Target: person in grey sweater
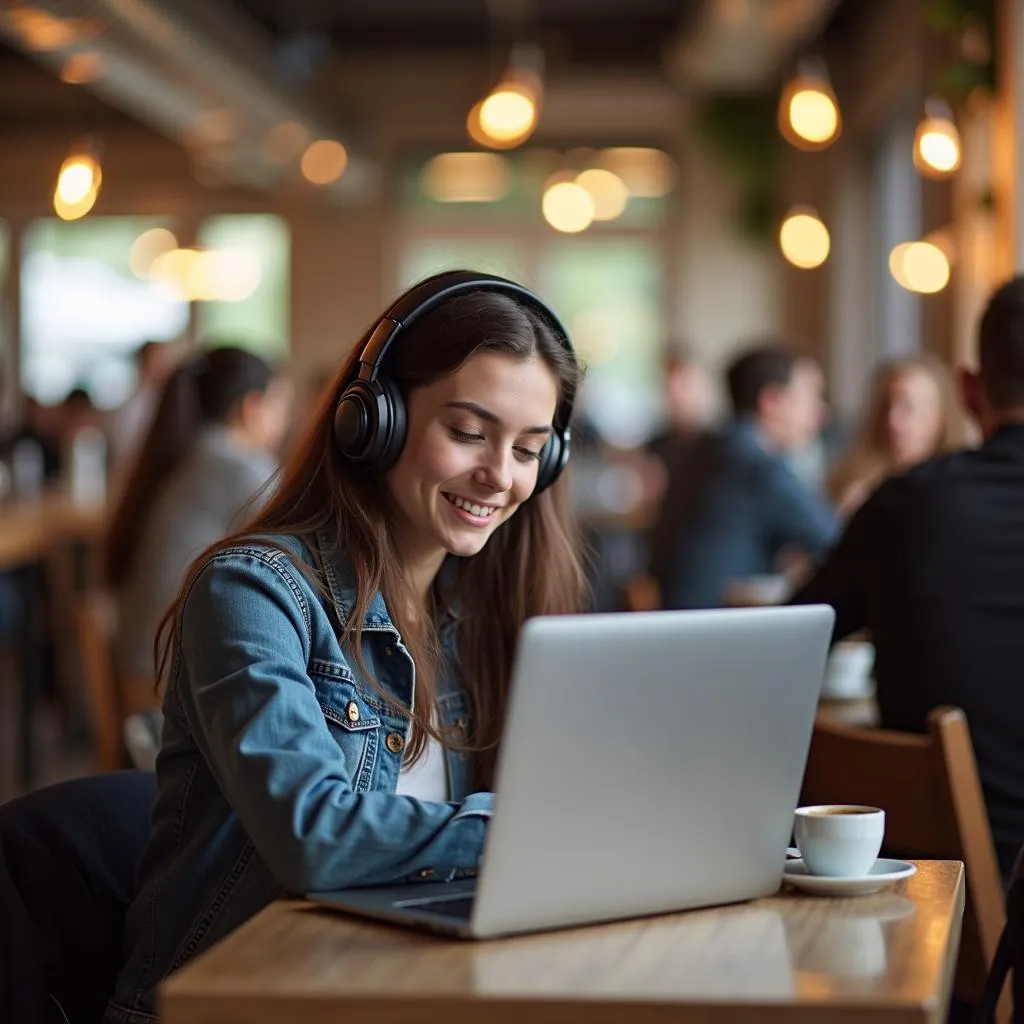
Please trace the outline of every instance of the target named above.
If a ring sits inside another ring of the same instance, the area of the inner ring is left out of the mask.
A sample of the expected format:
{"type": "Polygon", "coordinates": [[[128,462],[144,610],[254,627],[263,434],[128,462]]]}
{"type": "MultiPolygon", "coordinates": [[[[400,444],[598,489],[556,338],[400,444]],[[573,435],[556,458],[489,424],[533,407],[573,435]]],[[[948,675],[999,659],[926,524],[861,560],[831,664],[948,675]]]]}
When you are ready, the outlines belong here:
{"type": "Polygon", "coordinates": [[[277,468],[276,456],[289,426],[292,386],[262,359],[238,348],[223,347],[212,350],[184,363],[169,378],[149,432],[113,514],[107,540],[107,578],[115,593],[118,617],[113,659],[127,712],[154,702],[154,641],[158,626],[193,558],[255,513],[277,468]]]}

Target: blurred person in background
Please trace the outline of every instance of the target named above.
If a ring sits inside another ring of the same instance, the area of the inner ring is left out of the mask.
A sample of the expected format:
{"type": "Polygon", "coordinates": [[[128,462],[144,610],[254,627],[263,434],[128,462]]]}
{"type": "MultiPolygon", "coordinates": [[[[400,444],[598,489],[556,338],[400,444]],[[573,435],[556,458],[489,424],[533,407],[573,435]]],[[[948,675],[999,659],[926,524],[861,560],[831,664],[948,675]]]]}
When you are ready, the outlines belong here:
{"type": "Polygon", "coordinates": [[[94,404],[90,393],[85,387],[75,386],[54,411],[60,438],[61,447],[66,448],[72,443],[76,434],[85,427],[104,429],[103,414],[94,404]]]}
{"type": "Polygon", "coordinates": [[[108,582],[115,592],[119,612],[114,659],[128,709],[153,703],[154,642],[159,621],[175,596],[187,566],[198,553],[226,535],[257,509],[254,500],[275,473],[279,448],[290,423],[292,384],[257,356],[238,348],[222,347],[197,356],[178,367],[168,379],[150,429],[113,514],[107,539],[106,564],[108,582]]]}
{"type": "Polygon", "coordinates": [[[1024,656],[1024,413],[1024,277],[1017,277],[995,292],[982,317],[979,330],[980,374],[963,374],[963,398],[986,438],[980,447],[942,455],[884,480],[852,517],[842,537],[815,576],[793,599],[795,604],[828,603],[836,610],[835,640],[869,628],[876,651],[875,678],[881,725],[887,729],[924,733],[929,711],[945,704],[965,711],[1001,869],[1006,877],[1024,840],[1024,690],[1019,683],[1024,656]]]}
{"type": "Polygon", "coordinates": [[[840,457],[848,448],[847,434],[838,423],[832,408],[826,398],[822,427],[808,443],[789,455],[788,460],[795,473],[807,489],[830,499],[829,482],[831,473],[840,457]]]}
{"type": "Polygon", "coordinates": [[[860,433],[849,453],[842,460],[830,480],[830,492],[844,518],[849,517],[888,476],[905,470],[932,457],[966,447],[970,439],[967,422],[959,404],[952,374],[938,358],[925,354],[885,362],[876,372],[860,433]]]}
{"type": "Polygon", "coordinates": [[[76,503],[103,505],[106,499],[106,488],[109,471],[109,449],[106,419],[102,411],[95,406],[88,390],[81,386],[73,388],[55,411],[59,432],[59,471],[61,480],[72,501],[76,503]]]}
{"type": "Polygon", "coordinates": [[[135,390],[121,406],[109,416],[108,434],[111,451],[111,466],[115,474],[120,476],[130,471],[141,446],[153,421],[163,388],[175,365],[183,356],[181,345],[170,342],[146,341],[135,352],[137,379],[135,390]]]}
{"type": "Polygon", "coordinates": [[[636,586],[636,581],[642,578],[652,607],[660,603],[656,582],[649,571],[659,539],[656,534],[660,508],[666,495],[670,479],[678,481],[686,472],[695,444],[713,427],[720,405],[718,390],[705,364],[699,360],[680,342],[670,342],[665,349],[662,367],[666,423],[635,455],[633,461],[642,493],[636,518],[642,525],[641,537],[631,536],[631,557],[624,560],[621,572],[609,582],[616,601],[620,600],[622,588],[636,586]]]}
{"type": "Polygon", "coordinates": [[[735,413],[735,421],[720,434],[706,436],[693,445],[688,457],[673,464],[666,495],[655,526],[650,569],[660,587],[662,605],[667,608],[706,608],[724,605],[731,583],[779,573],[779,557],[796,550],[813,559],[823,554],[835,535],[837,524],[831,507],[801,483],[787,459],[820,431],[824,414],[823,377],[817,362],[773,341],[745,353],[728,370],[728,388],[735,413]]]}
{"type": "Polygon", "coordinates": [[[663,366],[663,381],[667,420],[666,427],[647,443],[647,450],[667,466],[678,446],[689,442],[711,427],[716,414],[717,398],[714,383],[705,366],[680,344],[672,343],[666,350],[663,366]]]}
{"type": "Polygon", "coordinates": [[[44,406],[32,395],[23,395],[20,418],[17,424],[5,441],[3,447],[5,457],[10,461],[13,457],[13,450],[20,441],[28,441],[37,446],[42,458],[44,483],[52,483],[60,474],[61,458],[58,418],[59,407],[44,406]]]}

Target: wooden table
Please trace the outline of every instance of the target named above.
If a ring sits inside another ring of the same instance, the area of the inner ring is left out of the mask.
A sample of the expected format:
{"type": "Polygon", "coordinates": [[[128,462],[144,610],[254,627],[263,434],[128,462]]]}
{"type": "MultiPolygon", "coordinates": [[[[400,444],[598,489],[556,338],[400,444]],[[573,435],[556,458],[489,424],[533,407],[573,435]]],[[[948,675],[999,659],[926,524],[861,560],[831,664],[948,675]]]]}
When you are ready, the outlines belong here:
{"type": "Polygon", "coordinates": [[[54,488],[34,499],[15,499],[0,506],[0,569],[8,569],[45,560],[55,547],[78,541],[90,542],[100,539],[106,527],[107,513],[104,506],[76,504],[66,492],[54,488]]]}
{"type": "Polygon", "coordinates": [[[486,942],[451,941],[354,919],[301,901],[278,901],[161,986],[158,1004],[163,1024],[319,1024],[364,1020],[380,1024],[432,1021],[448,1023],[603,1024],[628,1020],[629,1024],[758,1024],[943,1022],[957,953],[964,900],[963,866],[958,862],[920,862],[917,875],[881,894],[847,899],[815,898],[789,892],[749,903],[652,918],[486,942]]]}
{"type": "MultiPolygon", "coordinates": [[[[34,498],[17,498],[0,505],[0,571],[8,571],[36,564],[41,565],[47,576],[51,619],[62,640],[57,646],[59,684],[66,696],[70,690],[74,655],[67,641],[72,632],[71,605],[74,593],[74,545],[80,542],[90,546],[91,561],[95,561],[100,541],[106,529],[107,511],[102,505],[77,504],[65,490],[53,488],[34,498]]],[[[34,707],[38,681],[33,675],[35,633],[41,627],[30,621],[21,629],[20,648],[17,772],[20,785],[27,790],[34,781],[34,707]]],[[[22,582],[26,607],[32,613],[38,611],[40,582],[36,573],[26,573],[22,582]]]]}

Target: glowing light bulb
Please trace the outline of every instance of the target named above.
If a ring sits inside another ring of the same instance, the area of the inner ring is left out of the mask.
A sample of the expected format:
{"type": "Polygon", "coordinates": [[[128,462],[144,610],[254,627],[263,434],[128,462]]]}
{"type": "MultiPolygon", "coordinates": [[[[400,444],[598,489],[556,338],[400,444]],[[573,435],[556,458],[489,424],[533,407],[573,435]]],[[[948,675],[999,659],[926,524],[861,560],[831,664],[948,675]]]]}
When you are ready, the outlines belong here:
{"type": "Polygon", "coordinates": [[[535,126],[537,113],[535,101],[525,88],[505,84],[499,87],[483,101],[479,114],[481,128],[490,138],[500,142],[523,141],[535,126]]]}
{"type": "Polygon", "coordinates": [[[841,118],[837,99],[829,81],[824,65],[816,61],[805,61],[795,77],[785,87],[779,102],[778,121],[780,132],[795,147],[806,150],[820,150],[830,145],[838,138],[841,131],[841,118]]]}
{"type": "Polygon", "coordinates": [[[937,245],[923,241],[900,243],[892,250],[889,260],[890,271],[899,285],[907,290],[923,294],[934,294],[946,287],[950,278],[950,264],[947,256],[937,245]]]}
{"type": "Polygon", "coordinates": [[[930,100],[926,105],[926,116],[918,123],[915,133],[913,156],[915,168],[925,177],[940,179],[950,176],[959,168],[961,161],[961,147],[959,134],[948,105],[939,100],[930,100]]]}
{"type": "Polygon", "coordinates": [[[163,228],[154,228],[141,233],[132,245],[129,255],[129,267],[134,276],[144,280],[148,278],[154,262],[161,256],[177,247],[177,240],[173,233],[163,228]]]}
{"type": "Polygon", "coordinates": [[[827,227],[812,210],[804,208],[796,208],[788,214],[781,226],[779,237],[780,247],[785,258],[792,264],[802,269],[812,269],[824,263],[830,253],[830,237],[827,227]]]}
{"type": "Polygon", "coordinates": [[[339,179],[347,167],[348,155],[344,146],[336,140],[323,139],[312,142],[304,152],[300,164],[302,173],[310,183],[318,185],[327,185],[339,179]]]}
{"type": "Polygon", "coordinates": [[[613,172],[600,168],[591,168],[580,173],[575,179],[576,183],[587,191],[592,200],[595,220],[604,221],[614,220],[623,213],[628,203],[629,193],[623,180],[613,172]]]}
{"type": "Polygon", "coordinates": [[[100,164],[89,147],[84,147],[75,151],[65,159],[60,169],[54,191],[53,200],[54,209],[58,216],[66,221],[80,218],[89,212],[97,200],[102,180],[100,164]]]}
{"type": "Polygon", "coordinates": [[[577,233],[586,229],[594,219],[594,205],[590,195],[582,186],[573,181],[561,181],[551,185],[545,190],[542,200],[542,212],[545,219],[553,228],[564,233],[577,233]]]}

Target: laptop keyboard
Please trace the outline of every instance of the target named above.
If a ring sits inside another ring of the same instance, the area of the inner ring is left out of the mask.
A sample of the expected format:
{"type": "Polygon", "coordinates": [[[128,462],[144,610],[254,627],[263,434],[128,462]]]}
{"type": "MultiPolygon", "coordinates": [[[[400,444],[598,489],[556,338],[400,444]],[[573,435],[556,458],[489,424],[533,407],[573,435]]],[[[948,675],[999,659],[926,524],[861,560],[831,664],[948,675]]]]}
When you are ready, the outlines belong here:
{"type": "Polygon", "coordinates": [[[471,896],[454,898],[430,900],[425,900],[415,905],[407,902],[402,905],[408,909],[418,909],[433,914],[450,918],[468,920],[471,915],[475,899],[471,896]]]}

